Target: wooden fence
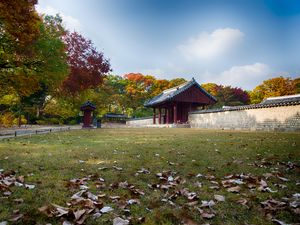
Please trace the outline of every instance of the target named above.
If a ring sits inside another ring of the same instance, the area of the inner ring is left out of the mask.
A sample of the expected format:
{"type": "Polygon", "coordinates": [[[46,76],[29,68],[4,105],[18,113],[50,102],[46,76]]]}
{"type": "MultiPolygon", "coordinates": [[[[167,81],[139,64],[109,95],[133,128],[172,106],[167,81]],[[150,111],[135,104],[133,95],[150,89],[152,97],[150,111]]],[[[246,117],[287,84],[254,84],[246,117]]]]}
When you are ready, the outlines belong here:
{"type": "Polygon", "coordinates": [[[36,134],[47,133],[63,131],[67,131],[71,130],[71,127],[52,127],[54,128],[50,128],[42,129],[44,128],[38,129],[33,129],[23,130],[19,130],[4,132],[0,132],[0,138],[7,138],[21,136],[36,134]]]}

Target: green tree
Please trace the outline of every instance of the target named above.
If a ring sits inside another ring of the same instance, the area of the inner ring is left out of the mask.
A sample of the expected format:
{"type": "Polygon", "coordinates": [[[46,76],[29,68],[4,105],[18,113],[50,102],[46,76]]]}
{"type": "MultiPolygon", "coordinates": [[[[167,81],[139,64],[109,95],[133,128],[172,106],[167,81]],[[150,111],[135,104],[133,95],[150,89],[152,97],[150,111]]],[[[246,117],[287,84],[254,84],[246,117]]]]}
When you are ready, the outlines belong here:
{"type": "Polygon", "coordinates": [[[62,20],[59,15],[53,16],[49,16],[47,15],[43,17],[43,22],[40,27],[40,36],[36,43],[35,42],[34,48],[37,53],[37,61],[40,62],[36,68],[36,73],[38,77],[39,85],[39,89],[31,95],[24,98],[24,102],[36,108],[36,116],[39,117],[40,113],[43,109],[45,107],[46,97],[51,96],[56,96],[58,88],[62,82],[68,74],[69,68],[66,61],[67,57],[65,50],[65,45],[61,37],[65,34],[65,30],[62,25],[62,20]]]}
{"type": "MultiPolygon", "coordinates": [[[[11,111],[13,111],[20,118],[24,111],[31,107],[35,107],[38,116],[41,109],[44,105],[47,96],[53,95],[64,78],[67,74],[68,70],[68,66],[66,60],[65,46],[61,38],[64,32],[62,25],[61,26],[62,21],[59,16],[45,16],[39,24],[39,35],[35,42],[30,44],[30,55],[23,54],[20,60],[15,49],[20,45],[11,41],[7,42],[12,48],[1,48],[5,50],[0,58],[2,61],[6,59],[9,63],[1,67],[1,76],[0,85],[2,97],[6,95],[15,95],[18,99],[17,104],[9,106],[11,111]]],[[[8,33],[4,31],[4,36],[8,33]]]]}

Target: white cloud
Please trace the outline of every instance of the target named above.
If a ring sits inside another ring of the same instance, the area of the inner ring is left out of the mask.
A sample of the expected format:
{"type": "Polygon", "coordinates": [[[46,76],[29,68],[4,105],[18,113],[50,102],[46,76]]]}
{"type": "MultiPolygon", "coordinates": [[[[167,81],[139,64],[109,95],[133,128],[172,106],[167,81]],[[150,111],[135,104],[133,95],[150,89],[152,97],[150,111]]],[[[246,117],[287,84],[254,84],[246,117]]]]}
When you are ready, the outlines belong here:
{"type": "Polygon", "coordinates": [[[236,29],[228,28],[222,29],[215,29],[212,33],[202,32],[199,36],[195,38],[191,38],[184,44],[177,46],[177,48],[188,60],[195,59],[212,59],[222,55],[226,53],[230,50],[241,41],[244,35],[240,30],[236,29]]]}
{"type": "Polygon", "coordinates": [[[68,29],[71,31],[77,30],[75,31],[80,31],[81,27],[79,20],[69,15],[67,15],[56,9],[48,5],[44,8],[39,5],[37,5],[36,8],[37,11],[42,14],[53,15],[59,14],[62,18],[63,19],[63,23],[66,27],[68,29]]]}
{"type": "Polygon", "coordinates": [[[207,71],[205,75],[205,82],[213,82],[219,84],[226,85],[230,85],[236,87],[240,87],[247,90],[251,90],[256,86],[261,83],[262,83],[262,81],[269,78],[271,73],[271,70],[269,66],[265,64],[261,63],[255,63],[250,65],[236,66],[231,67],[230,69],[216,75],[209,74],[207,71]]]}

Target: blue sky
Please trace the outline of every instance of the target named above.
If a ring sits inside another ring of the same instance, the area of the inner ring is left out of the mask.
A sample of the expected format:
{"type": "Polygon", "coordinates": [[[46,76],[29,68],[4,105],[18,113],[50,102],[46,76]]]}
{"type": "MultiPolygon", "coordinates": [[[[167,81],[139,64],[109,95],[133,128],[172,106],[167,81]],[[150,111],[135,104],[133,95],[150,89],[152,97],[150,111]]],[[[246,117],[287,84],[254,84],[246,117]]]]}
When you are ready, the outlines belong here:
{"type": "Polygon", "coordinates": [[[294,0],[155,0],[40,0],[37,9],[40,13],[54,14],[59,13],[63,18],[68,29],[78,31],[94,42],[99,51],[103,51],[105,56],[110,59],[114,74],[121,75],[132,72],[139,72],[152,75],[162,79],[169,79],[180,77],[187,79],[194,77],[199,83],[212,82],[220,84],[235,86],[250,90],[266,79],[281,75],[287,77],[295,78],[300,76],[300,0],[294,0]]]}

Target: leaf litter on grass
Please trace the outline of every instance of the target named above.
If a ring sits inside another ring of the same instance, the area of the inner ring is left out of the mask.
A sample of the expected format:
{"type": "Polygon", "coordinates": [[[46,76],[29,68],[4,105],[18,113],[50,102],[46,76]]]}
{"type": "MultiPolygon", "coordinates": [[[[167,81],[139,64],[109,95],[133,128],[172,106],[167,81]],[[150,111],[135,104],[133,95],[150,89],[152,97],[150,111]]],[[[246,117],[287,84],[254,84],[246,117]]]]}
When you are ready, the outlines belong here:
{"type": "MultiPolygon", "coordinates": [[[[50,217],[59,218],[66,224],[85,224],[88,219],[96,219],[100,217],[105,213],[111,214],[113,224],[127,224],[137,220],[140,218],[133,218],[130,213],[132,205],[138,205],[142,208],[147,208],[148,204],[143,200],[153,191],[158,192],[162,204],[170,205],[170,208],[184,210],[188,209],[197,211],[197,214],[205,221],[214,221],[214,218],[218,218],[220,212],[217,210],[220,204],[225,204],[232,203],[260,207],[267,216],[275,223],[284,225],[288,223],[277,217],[278,213],[282,211],[287,211],[296,216],[299,215],[299,194],[287,195],[283,198],[276,197],[286,183],[288,185],[292,180],[282,172],[271,172],[262,176],[255,175],[250,173],[246,174],[242,173],[231,174],[221,177],[217,175],[217,168],[209,167],[203,168],[200,175],[190,176],[182,172],[175,172],[177,163],[172,161],[166,161],[174,169],[158,171],[154,169],[139,167],[139,170],[134,170],[141,176],[147,176],[148,189],[139,188],[138,185],[130,183],[125,180],[116,182],[108,181],[99,175],[96,179],[93,174],[82,178],[67,180],[66,185],[70,193],[70,198],[65,204],[57,205],[53,203],[48,204],[40,208],[40,212],[50,217]],[[202,192],[207,187],[211,189],[212,197],[202,196],[202,192]],[[263,199],[259,198],[252,200],[251,196],[260,195],[265,193],[268,194],[268,199],[263,199]],[[116,190],[127,190],[125,196],[116,190]],[[96,192],[92,187],[96,187],[96,192]],[[277,191],[276,196],[274,191],[277,191]]],[[[275,164],[263,158],[255,160],[254,166],[260,168],[268,169],[275,164]]],[[[290,162],[280,162],[280,166],[284,166],[287,172],[298,168],[297,164],[290,162]]],[[[125,173],[126,167],[115,166],[113,167],[106,167],[113,173],[125,173]]],[[[199,224],[199,219],[191,218],[187,217],[184,224],[199,224]]],[[[17,218],[23,214],[17,211],[12,214],[17,218]]],[[[158,158],[165,164],[166,158],[158,158]]],[[[242,164],[234,159],[234,164],[242,164]]],[[[25,187],[24,182],[22,186],[25,187]]]]}

